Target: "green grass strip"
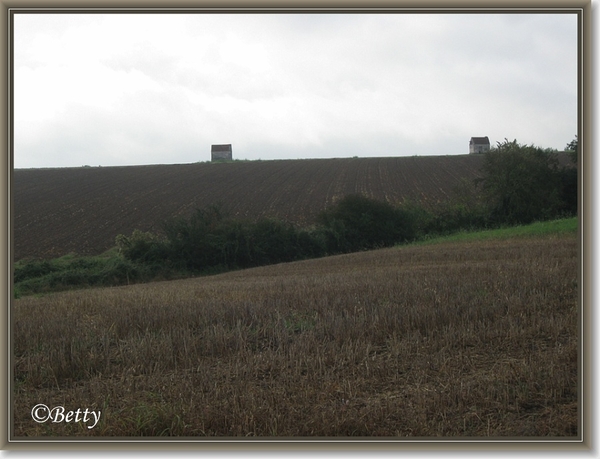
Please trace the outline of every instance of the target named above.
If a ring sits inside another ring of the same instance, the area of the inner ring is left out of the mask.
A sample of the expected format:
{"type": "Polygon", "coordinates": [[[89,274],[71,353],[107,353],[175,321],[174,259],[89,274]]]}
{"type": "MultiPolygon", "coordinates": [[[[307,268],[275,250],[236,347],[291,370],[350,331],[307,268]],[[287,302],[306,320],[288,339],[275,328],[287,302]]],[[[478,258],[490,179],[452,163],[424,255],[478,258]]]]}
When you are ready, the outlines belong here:
{"type": "Polygon", "coordinates": [[[521,237],[531,237],[567,235],[576,235],[579,228],[579,223],[577,217],[568,218],[534,223],[527,225],[523,225],[489,230],[471,231],[463,231],[446,236],[434,237],[417,242],[413,245],[424,245],[442,243],[457,242],[481,241],[495,239],[507,239],[521,237]]]}

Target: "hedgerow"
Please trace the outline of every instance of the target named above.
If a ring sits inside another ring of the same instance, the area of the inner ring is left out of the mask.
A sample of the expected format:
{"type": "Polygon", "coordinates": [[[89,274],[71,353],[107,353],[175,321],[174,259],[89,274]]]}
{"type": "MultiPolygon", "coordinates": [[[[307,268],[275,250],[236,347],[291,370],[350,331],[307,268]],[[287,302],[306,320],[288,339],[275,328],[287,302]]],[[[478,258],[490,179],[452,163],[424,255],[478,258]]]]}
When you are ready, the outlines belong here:
{"type": "Polygon", "coordinates": [[[15,294],[22,294],[101,285],[116,285],[205,274],[391,246],[439,235],[446,235],[460,231],[500,227],[577,215],[577,168],[559,166],[554,152],[520,144],[515,141],[501,143],[485,155],[483,178],[477,181],[459,183],[450,199],[429,211],[420,205],[408,202],[397,205],[375,200],[362,195],[347,195],[319,214],[313,227],[304,228],[272,218],[262,218],[254,221],[233,219],[220,204],[198,209],[189,217],[176,217],[162,223],[161,235],[135,230],[130,236],[118,235],[115,241],[117,250],[107,257],[81,257],[68,260],[32,260],[20,262],[14,270],[15,294]]]}

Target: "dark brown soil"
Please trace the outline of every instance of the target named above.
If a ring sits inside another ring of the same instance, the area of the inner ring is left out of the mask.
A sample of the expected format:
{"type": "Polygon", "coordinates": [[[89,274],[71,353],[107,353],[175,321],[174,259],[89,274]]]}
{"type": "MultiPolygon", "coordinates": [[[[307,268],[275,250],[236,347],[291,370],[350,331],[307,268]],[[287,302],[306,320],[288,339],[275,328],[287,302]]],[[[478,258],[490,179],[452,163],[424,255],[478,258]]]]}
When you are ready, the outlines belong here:
{"type": "Polygon", "coordinates": [[[13,195],[14,249],[15,261],[27,257],[53,258],[73,252],[83,255],[99,254],[114,246],[115,237],[119,234],[129,235],[135,229],[146,231],[159,231],[164,220],[177,215],[188,215],[196,209],[220,202],[234,217],[241,218],[274,217],[304,226],[313,223],[317,214],[346,194],[359,193],[395,204],[408,200],[430,206],[447,199],[461,179],[471,179],[478,176],[483,157],[478,155],[455,156],[323,159],[260,161],[117,167],[95,167],[15,170],[13,176],[13,195]]]}

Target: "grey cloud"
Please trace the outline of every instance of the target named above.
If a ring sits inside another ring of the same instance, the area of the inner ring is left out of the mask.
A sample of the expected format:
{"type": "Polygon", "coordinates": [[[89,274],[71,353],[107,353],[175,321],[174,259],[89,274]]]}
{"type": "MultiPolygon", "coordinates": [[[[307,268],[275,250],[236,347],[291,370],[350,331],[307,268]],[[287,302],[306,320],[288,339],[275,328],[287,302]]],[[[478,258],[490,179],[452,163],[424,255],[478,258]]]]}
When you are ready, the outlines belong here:
{"type": "MultiPolygon", "coordinates": [[[[159,22],[153,15],[151,24],[144,18],[111,18],[112,27],[119,33],[130,27],[129,38],[113,49],[95,44],[99,62],[120,96],[111,107],[97,107],[92,99],[85,106],[71,101],[40,129],[17,135],[15,157],[17,164],[35,164],[42,155],[59,163],[128,163],[193,162],[207,152],[210,143],[234,143],[235,149],[249,159],[276,157],[311,157],[424,154],[462,154],[471,135],[488,135],[494,141],[506,137],[562,149],[576,131],[575,25],[559,15],[550,17],[495,15],[290,15],[203,15],[166,18],[157,38],[144,34],[159,22]]],[[[19,48],[24,64],[35,62],[42,73],[44,57],[27,54],[33,31],[29,29],[19,48]]],[[[65,21],[59,34],[52,20],[44,26],[43,21],[36,26],[48,28],[50,37],[77,36],[73,24],[65,21]]],[[[90,82],[90,90],[110,90],[107,81],[90,82]]],[[[101,20],[89,24],[100,30],[101,20]]]]}

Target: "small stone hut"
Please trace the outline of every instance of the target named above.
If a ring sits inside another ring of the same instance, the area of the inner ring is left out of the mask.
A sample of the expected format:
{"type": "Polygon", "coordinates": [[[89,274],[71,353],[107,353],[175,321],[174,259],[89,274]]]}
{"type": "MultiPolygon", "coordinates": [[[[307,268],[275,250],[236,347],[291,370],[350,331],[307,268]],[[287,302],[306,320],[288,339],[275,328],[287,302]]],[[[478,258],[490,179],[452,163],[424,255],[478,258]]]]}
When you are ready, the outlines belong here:
{"type": "Polygon", "coordinates": [[[211,161],[226,160],[232,160],[232,144],[222,144],[220,145],[212,145],[211,150],[211,161]]]}
{"type": "Polygon", "coordinates": [[[471,137],[469,144],[469,154],[478,153],[482,153],[490,150],[490,142],[488,136],[484,137],[471,137]]]}

